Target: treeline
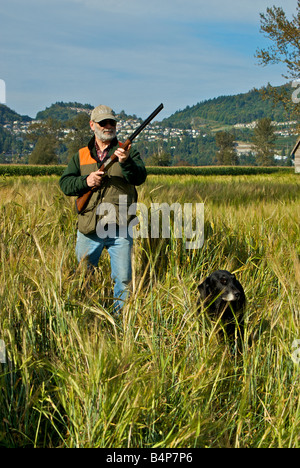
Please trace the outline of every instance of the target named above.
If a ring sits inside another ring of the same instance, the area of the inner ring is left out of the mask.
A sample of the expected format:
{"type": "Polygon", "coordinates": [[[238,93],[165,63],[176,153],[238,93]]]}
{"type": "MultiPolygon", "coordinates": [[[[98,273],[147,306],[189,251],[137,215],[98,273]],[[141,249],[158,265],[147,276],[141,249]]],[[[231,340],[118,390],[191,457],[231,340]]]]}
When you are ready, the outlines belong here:
{"type": "MultiPolygon", "coordinates": [[[[162,122],[161,127],[157,132],[154,140],[149,140],[143,132],[135,141],[134,145],[148,166],[193,166],[226,165],[265,165],[282,164],[274,159],[275,152],[287,156],[294,143],[286,140],[277,147],[270,117],[267,131],[271,132],[268,143],[268,152],[262,156],[254,153],[238,156],[235,147],[237,141],[253,142],[253,130],[231,128],[230,132],[219,130],[224,126],[220,123],[215,127],[208,125],[207,117],[227,121],[237,121],[242,114],[241,109],[245,109],[244,119],[248,121],[254,118],[260,122],[267,118],[258,119],[258,115],[271,114],[270,101],[263,101],[261,95],[258,91],[250,91],[249,93],[232,96],[227,96],[214,99],[177,113],[162,122]],[[163,127],[167,125],[198,129],[196,139],[190,132],[185,131],[179,136],[163,137],[163,127]]],[[[16,133],[0,127],[0,163],[56,164],[66,164],[73,155],[82,147],[87,145],[92,135],[89,124],[89,112],[92,106],[75,102],[70,103],[57,102],[45,110],[37,114],[37,120],[33,120],[26,116],[22,117],[5,106],[0,106],[0,117],[2,122],[11,123],[16,121],[27,124],[23,133],[16,133]]],[[[284,113],[278,104],[271,117],[277,120],[284,120],[284,113]]],[[[130,117],[123,110],[119,116],[123,120],[130,117]]],[[[265,142],[256,140],[257,146],[263,146],[265,142]]],[[[288,158],[284,164],[291,165],[292,161],[288,158]]]]}
{"type": "Polygon", "coordinates": [[[243,140],[244,130],[233,129],[230,131],[219,131],[215,133],[210,132],[196,138],[192,138],[188,135],[178,138],[170,138],[166,141],[162,139],[158,141],[151,143],[140,141],[137,146],[147,165],[160,166],[209,166],[213,165],[220,166],[236,166],[241,165],[266,166],[281,165],[292,166],[292,161],[290,151],[292,147],[288,148],[281,148],[280,152],[276,147],[277,138],[271,119],[264,118],[257,121],[257,126],[249,133],[247,128],[247,140],[252,147],[247,154],[238,154],[236,148],[238,140],[243,140]],[[285,158],[282,160],[274,157],[279,152],[285,158]]]}
{"type": "MultiPolygon", "coordinates": [[[[41,119],[38,121],[33,121],[29,127],[26,135],[23,139],[19,138],[18,141],[20,152],[29,145],[33,148],[27,156],[26,161],[30,164],[66,164],[70,159],[81,147],[86,146],[92,135],[89,124],[89,115],[85,112],[79,112],[75,111],[75,116],[68,120],[62,120],[66,107],[62,107],[60,102],[55,105],[51,106],[54,113],[39,115],[38,116],[52,115],[50,117],[41,119]],[[54,115],[60,118],[53,118],[54,115]],[[57,109],[58,114],[55,113],[57,109]]],[[[134,143],[135,147],[140,153],[146,164],[161,165],[165,166],[174,165],[208,165],[212,164],[212,156],[216,151],[215,138],[213,134],[209,133],[203,137],[193,138],[187,134],[180,137],[166,139],[158,138],[154,141],[147,141],[143,132],[138,139],[134,143]],[[167,155],[167,159],[161,157],[161,155],[167,155]],[[156,161],[160,159],[160,163],[156,161]]],[[[11,144],[12,134],[6,131],[5,136],[11,138],[7,142],[7,147],[11,144]]],[[[72,107],[76,107],[77,103],[69,103],[72,107]]],[[[122,118],[126,118],[126,114],[122,110],[122,118]]]]}
{"type": "Polygon", "coordinates": [[[212,164],[212,156],[216,151],[215,135],[211,134],[207,134],[205,137],[201,136],[194,138],[188,135],[184,135],[180,138],[178,137],[174,138],[170,137],[166,141],[162,138],[152,142],[147,141],[143,137],[135,142],[135,146],[145,161],[149,165],[173,166],[180,165],[204,166],[212,164]],[[168,158],[163,158],[163,155],[168,155],[168,158]],[[160,160],[162,164],[158,164],[160,160]]]}
{"type": "MultiPolygon", "coordinates": [[[[135,148],[139,151],[147,166],[187,166],[234,165],[261,165],[268,166],[283,163],[274,159],[276,138],[270,119],[261,119],[258,124],[251,139],[255,148],[255,153],[242,156],[238,156],[236,150],[236,142],[240,137],[240,130],[226,131],[220,131],[216,133],[209,132],[194,138],[185,132],[180,137],[158,138],[153,141],[148,140],[143,136],[134,142],[135,148]]],[[[11,145],[16,149],[20,144],[20,152],[25,146],[33,148],[27,157],[14,162],[42,165],[48,165],[67,164],[71,157],[82,147],[87,145],[92,135],[89,124],[89,116],[85,113],[78,113],[73,119],[63,122],[51,118],[40,121],[34,121],[29,127],[25,138],[12,141],[12,135],[7,131],[2,140],[0,131],[0,146],[11,145]]],[[[291,166],[292,161],[288,157],[283,164],[291,166]]],[[[0,159],[2,163],[8,162],[0,159]]]]}

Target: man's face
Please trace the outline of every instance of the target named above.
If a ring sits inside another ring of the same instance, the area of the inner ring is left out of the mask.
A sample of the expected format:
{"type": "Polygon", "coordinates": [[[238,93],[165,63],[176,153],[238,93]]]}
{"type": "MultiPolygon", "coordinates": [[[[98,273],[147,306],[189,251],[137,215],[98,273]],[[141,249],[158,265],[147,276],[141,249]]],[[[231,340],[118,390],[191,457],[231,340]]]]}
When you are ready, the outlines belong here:
{"type": "Polygon", "coordinates": [[[116,122],[113,120],[108,119],[100,122],[91,122],[91,127],[95,134],[96,138],[103,142],[109,142],[113,140],[116,136],[116,122]]]}

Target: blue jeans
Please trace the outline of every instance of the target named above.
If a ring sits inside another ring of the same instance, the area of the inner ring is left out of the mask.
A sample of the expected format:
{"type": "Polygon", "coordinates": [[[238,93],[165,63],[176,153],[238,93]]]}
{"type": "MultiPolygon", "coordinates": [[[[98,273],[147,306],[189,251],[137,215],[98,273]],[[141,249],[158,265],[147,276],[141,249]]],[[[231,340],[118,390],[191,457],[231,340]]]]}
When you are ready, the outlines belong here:
{"type": "Polygon", "coordinates": [[[110,256],[111,270],[111,276],[114,283],[114,312],[119,312],[129,294],[128,287],[132,277],[131,262],[131,253],[133,242],[132,236],[127,235],[127,237],[119,237],[117,228],[115,237],[108,237],[103,239],[99,237],[96,232],[91,234],[85,235],[77,231],[76,255],[79,262],[85,258],[89,265],[97,267],[103,248],[106,247],[110,256]]]}

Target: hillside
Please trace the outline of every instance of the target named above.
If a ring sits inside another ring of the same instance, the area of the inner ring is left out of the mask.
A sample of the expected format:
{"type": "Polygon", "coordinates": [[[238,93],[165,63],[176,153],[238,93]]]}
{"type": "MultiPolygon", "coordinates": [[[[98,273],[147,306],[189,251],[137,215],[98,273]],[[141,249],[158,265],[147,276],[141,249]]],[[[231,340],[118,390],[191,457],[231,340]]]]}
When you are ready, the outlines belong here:
{"type": "MultiPolygon", "coordinates": [[[[82,104],[75,102],[70,102],[66,103],[62,102],[57,102],[44,110],[37,113],[36,118],[38,120],[44,120],[50,118],[63,122],[73,119],[78,113],[83,112],[90,114],[93,108],[90,104],[82,104]]],[[[139,120],[136,115],[127,115],[123,109],[118,115],[119,119],[127,121],[128,120],[139,120]]]]}
{"type": "MultiPolygon", "coordinates": [[[[179,110],[172,115],[161,122],[161,126],[165,128],[169,127],[186,129],[193,128],[199,128],[202,126],[207,126],[211,127],[218,123],[226,125],[234,125],[238,123],[248,123],[266,117],[278,122],[289,120],[289,119],[281,103],[274,106],[272,100],[263,100],[262,95],[259,90],[254,89],[246,93],[228,96],[221,96],[200,102],[193,106],[188,106],[183,110],[179,110]]],[[[57,102],[44,110],[37,113],[36,119],[39,120],[50,118],[64,122],[73,118],[80,112],[90,113],[93,107],[88,104],[82,104],[75,102],[63,103],[65,102],[57,102]]],[[[123,121],[137,116],[127,116],[123,110],[119,116],[123,121]]],[[[292,89],[289,84],[285,86],[290,88],[292,94],[292,89]]]]}
{"type": "Polygon", "coordinates": [[[90,113],[94,106],[87,104],[82,104],[75,102],[63,103],[65,102],[56,102],[56,103],[47,108],[43,111],[38,112],[36,118],[38,120],[42,120],[50,118],[61,121],[66,121],[71,119],[75,117],[79,112],[83,112],[90,113]]]}
{"type": "MultiPolygon", "coordinates": [[[[287,155],[295,144],[295,132],[289,117],[285,112],[282,105],[278,104],[274,107],[271,100],[263,100],[262,95],[258,90],[253,90],[246,93],[229,96],[222,96],[201,102],[191,107],[187,106],[184,110],[179,110],[161,122],[154,122],[147,127],[135,143],[145,161],[159,150],[171,156],[172,164],[211,165],[216,152],[215,133],[221,130],[226,130],[234,133],[241,164],[253,164],[249,158],[249,147],[253,132],[253,122],[267,116],[277,123],[276,132],[277,136],[276,147],[276,154],[287,155]]],[[[53,119],[64,134],[64,139],[57,136],[58,146],[56,150],[59,162],[64,163],[69,156],[70,136],[71,129],[76,125],[71,122],[82,112],[89,115],[93,107],[89,104],[82,104],[75,102],[57,102],[44,110],[37,113],[36,119],[20,115],[4,105],[0,105],[0,158],[2,163],[13,162],[26,162],[34,147],[33,139],[31,133],[30,123],[44,120],[49,118],[53,119]]],[[[134,116],[127,115],[123,109],[118,116],[118,134],[122,142],[138,127],[141,120],[134,116]]],[[[285,90],[292,95],[292,88],[286,85],[285,90]]]]}
{"type": "Polygon", "coordinates": [[[26,122],[30,122],[32,119],[28,116],[23,116],[14,111],[5,105],[4,104],[0,104],[0,125],[4,125],[7,124],[15,122],[13,121],[26,122]]]}
{"type": "Polygon", "coordinates": [[[202,125],[211,125],[217,122],[229,125],[233,125],[239,123],[246,123],[266,117],[270,118],[274,121],[284,121],[289,119],[281,103],[277,104],[275,108],[271,100],[263,100],[261,93],[257,90],[248,91],[250,92],[229,96],[221,96],[216,98],[203,101],[191,107],[187,106],[184,110],[180,110],[176,112],[168,118],[164,119],[162,123],[164,126],[168,126],[180,128],[185,128],[198,127],[202,125]]]}

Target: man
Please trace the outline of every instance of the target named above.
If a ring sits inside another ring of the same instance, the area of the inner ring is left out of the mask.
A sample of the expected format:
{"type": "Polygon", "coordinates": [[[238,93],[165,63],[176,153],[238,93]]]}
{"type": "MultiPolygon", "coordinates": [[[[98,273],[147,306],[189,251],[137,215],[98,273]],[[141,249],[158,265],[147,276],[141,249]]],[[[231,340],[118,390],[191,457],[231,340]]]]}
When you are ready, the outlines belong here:
{"type": "MultiPolygon", "coordinates": [[[[79,262],[85,258],[89,266],[96,267],[104,247],[106,247],[110,256],[111,268],[111,275],[114,282],[114,311],[119,312],[128,296],[128,287],[131,280],[131,259],[132,239],[127,230],[120,229],[119,213],[121,209],[118,202],[125,199],[128,207],[137,201],[137,194],[135,186],[141,185],[146,179],[146,170],[143,162],[138,152],[129,146],[127,152],[121,147],[116,137],[116,116],[112,109],[104,105],[100,105],[93,110],[91,115],[90,126],[94,134],[87,147],[82,148],[70,161],[60,180],[60,187],[66,196],[79,196],[93,187],[93,193],[84,211],[78,215],[78,227],[76,249],[76,255],[79,262]],[[118,162],[114,163],[105,174],[98,169],[111,154],[117,154],[118,162]],[[114,208],[111,219],[107,216],[101,216],[103,206],[110,206],[114,208]],[[106,230],[102,227],[101,222],[108,224],[106,230]],[[103,229],[98,229],[99,223],[103,229]]],[[[131,220],[127,218],[127,223],[131,220]]]]}

